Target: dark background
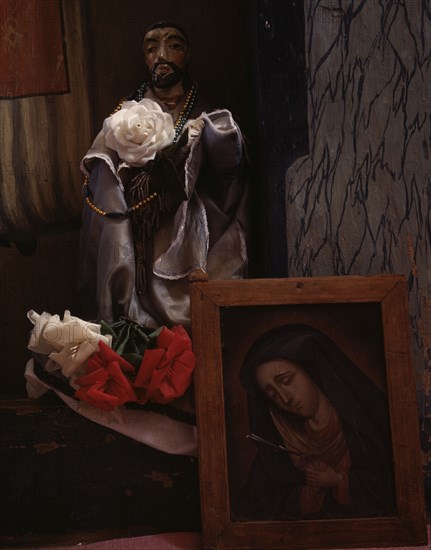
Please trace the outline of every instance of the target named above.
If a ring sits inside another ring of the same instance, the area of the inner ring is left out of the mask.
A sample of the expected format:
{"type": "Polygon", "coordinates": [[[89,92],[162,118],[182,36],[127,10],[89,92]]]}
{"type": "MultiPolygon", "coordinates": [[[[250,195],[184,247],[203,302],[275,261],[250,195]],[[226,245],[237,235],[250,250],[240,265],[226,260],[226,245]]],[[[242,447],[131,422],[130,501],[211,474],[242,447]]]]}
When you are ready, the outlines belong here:
{"type": "MultiPolygon", "coordinates": [[[[284,207],[284,173],[291,162],[306,150],[307,132],[303,3],[295,1],[271,2],[267,0],[123,0],[92,0],[63,4],[63,10],[79,4],[82,14],[82,28],[73,29],[76,37],[85,42],[86,59],[82,61],[90,76],[84,81],[74,82],[71,74],[70,87],[86,86],[91,100],[90,110],[94,138],[100,129],[103,122],[122,98],[136,89],[147,78],[141,45],[145,29],[154,22],[163,19],[174,20],[185,28],[191,43],[191,74],[199,83],[202,92],[211,104],[230,109],[241,127],[247,143],[251,166],[250,276],[287,276],[284,207]]],[[[54,229],[38,236],[36,240],[18,244],[24,255],[13,242],[10,248],[0,246],[1,280],[0,292],[1,328],[1,351],[0,398],[7,399],[26,397],[23,368],[29,356],[26,346],[32,326],[25,316],[29,310],[62,315],[66,308],[79,315],[80,305],[75,288],[78,258],[79,218],[62,231],[54,229]]],[[[66,44],[67,59],[74,55],[74,44],[66,44]]],[[[91,144],[82,143],[82,155],[91,144]]]]}
{"type": "MultiPolygon", "coordinates": [[[[0,296],[1,336],[0,413],[2,443],[1,454],[1,543],[18,546],[42,543],[88,541],[93,539],[155,532],[200,529],[198,472],[196,459],[166,455],[92,423],[71,411],[53,394],[32,402],[26,401],[24,370],[31,353],[26,349],[32,327],[26,316],[29,310],[62,315],[67,308],[76,316],[81,308],[75,288],[78,260],[79,222],[77,218],[60,231],[56,226],[0,248],[1,275],[0,296]]],[[[123,97],[136,89],[146,77],[141,45],[145,29],[154,22],[163,19],[172,20],[186,28],[191,44],[191,74],[198,82],[203,93],[212,105],[230,109],[244,133],[251,164],[251,227],[250,276],[285,276],[284,170],[303,148],[307,140],[303,9],[302,2],[255,0],[65,0],[62,10],[79,9],[82,28],[73,28],[68,35],[84,46],[82,78],[70,74],[70,90],[83,86],[87,88],[93,136],[97,134],[104,120],[123,97]]],[[[66,44],[67,59],[71,59],[75,50],[73,41],[66,44]]],[[[82,155],[91,144],[82,142],[82,155]]],[[[71,122],[71,131],[76,131],[76,121],[71,122]]],[[[67,126],[55,131],[68,132],[67,126]]],[[[46,151],[48,162],[55,162],[46,151]]]]}

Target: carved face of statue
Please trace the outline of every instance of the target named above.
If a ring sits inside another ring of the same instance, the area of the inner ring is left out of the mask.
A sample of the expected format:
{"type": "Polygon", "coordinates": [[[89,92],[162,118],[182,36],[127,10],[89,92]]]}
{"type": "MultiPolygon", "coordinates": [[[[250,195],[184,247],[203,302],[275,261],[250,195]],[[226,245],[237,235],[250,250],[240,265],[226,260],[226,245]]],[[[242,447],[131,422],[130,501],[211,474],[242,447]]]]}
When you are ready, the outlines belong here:
{"type": "Polygon", "coordinates": [[[256,372],[256,382],[265,395],[281,409],[290,413],[306,418],[313,418],[318,410],[320,400],[323,395],[320,389],[312,379],[297,363],[284,359],[275,359],[263,363],[258,366],[256,372]]]}
{"type": "Polygon", "coordinates": [[[180,30],[172,27],[154,28],[147,32],[144,38],[143,46],[146,63],[150,71],[152,77],[153,83],[156,88],[170,88],[181,81],[188,61],[189,51],[187,40],[180,30]]]}

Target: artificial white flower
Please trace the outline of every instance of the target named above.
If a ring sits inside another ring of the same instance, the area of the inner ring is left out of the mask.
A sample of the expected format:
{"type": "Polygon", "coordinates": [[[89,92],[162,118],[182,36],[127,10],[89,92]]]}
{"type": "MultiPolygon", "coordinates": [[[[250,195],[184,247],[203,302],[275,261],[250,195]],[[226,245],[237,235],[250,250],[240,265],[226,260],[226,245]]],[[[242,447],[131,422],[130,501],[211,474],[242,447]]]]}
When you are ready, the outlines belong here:
{"type": "MultiPolygon", "coordinates": [[[[84,321],[70,314],[70,310],[65,310],[62,321],[58,315],[54,315],[44,312],[40,315],[32,310],[26,314],[35,327],[31,332],[28,349],[37,353],[47,355],[55,363],[65,376],[70,377],[75,374],[78,370],[93,353],[98,350],[98,344],[100,340],[111,347],[112,339],[111,335],[101,335],[101,325],[84,321]]],[[[51,361],[49,370],[53,370],[54,365],[51,361]]]]}
{"type": "Polygon", "coordinates": [[[103,129],[105,136],[106,146],[116,151],[119,157],[130,166],[137,167],[142,166],[150,160],[154,159],[157,152],[172,144],[175,134],[174,126],[171,115],[164,112],[156,102],[145,98],[139,102],[133,101],[128,101],[123,104],[122,108],[104,121],[103,129]]]}

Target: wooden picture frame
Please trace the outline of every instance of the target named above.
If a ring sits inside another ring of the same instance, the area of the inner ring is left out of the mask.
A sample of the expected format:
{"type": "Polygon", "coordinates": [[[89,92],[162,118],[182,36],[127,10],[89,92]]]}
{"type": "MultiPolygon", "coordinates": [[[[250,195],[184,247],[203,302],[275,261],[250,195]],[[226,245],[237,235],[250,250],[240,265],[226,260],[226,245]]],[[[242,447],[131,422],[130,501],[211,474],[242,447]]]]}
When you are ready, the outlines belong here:
{"type": "Polygon", "coordinates": [[[192,340],[197,359],[195,375],[196,407],[198,428],[203,548],[208,549],[230,549],[293,548],[297,549],[413,545],[425,544],[427,540],[415,378],[410,355],[406,282],[404,276],[391,275],[209,281],[196,274],[191,277],[192,340]],[[251,463],[250,448],[257,445],[247,437],[248,419],[247,393],[239,381],[241,365],[249,348],[256,340],[276,327],[293,325],[320,331],[336,344],[354,365],[358,365],[375,384],[385,389],[389,416],[388,425],[392,460],[394,492],[391,512],[328,517],[290,517],[280,519],[240,516],[235,506],[251,463]]]}

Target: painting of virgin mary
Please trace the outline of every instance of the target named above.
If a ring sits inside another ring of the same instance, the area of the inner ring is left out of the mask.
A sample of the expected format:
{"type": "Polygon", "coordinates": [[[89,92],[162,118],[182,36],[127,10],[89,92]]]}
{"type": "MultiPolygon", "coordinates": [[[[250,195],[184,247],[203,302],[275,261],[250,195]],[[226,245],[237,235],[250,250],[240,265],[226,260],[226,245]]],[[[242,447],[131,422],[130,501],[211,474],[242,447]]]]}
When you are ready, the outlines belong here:
{"type": "Polygon", "coordinates": [[[248,478],[234,507],[234,517],[238,521],[390,516],[394,514],[395,501],[392,452],[387,396],[360,368],[356,366],[330,338],[318,330],[306,325],[284,325],[264,333],[254,342],[245,357],[240,372],[241,383],[247,392],[250,434],[257,447],[257,453],[253,461],[248,478]]]}

